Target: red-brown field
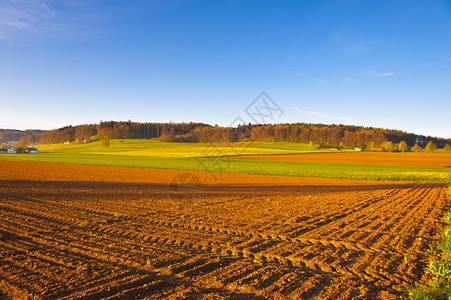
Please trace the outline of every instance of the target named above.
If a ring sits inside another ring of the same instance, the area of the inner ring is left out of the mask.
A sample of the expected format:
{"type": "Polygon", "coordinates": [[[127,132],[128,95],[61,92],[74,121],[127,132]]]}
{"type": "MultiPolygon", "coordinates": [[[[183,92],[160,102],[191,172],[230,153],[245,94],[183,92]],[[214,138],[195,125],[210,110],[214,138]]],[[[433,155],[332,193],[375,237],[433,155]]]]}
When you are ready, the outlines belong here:
{"type": "Polygon", "coordinates": [[[145,298],[192,299],[266,299],[396,299],[402,297],[406,287],[421,279],[426,260],[424,249],[436,239],[441,225],[439,221],[449,200],[445,184],[356,181],[344,180],[208,173],[53,164],[0,161],[0,298],[27,299],[141,299],[145,298]]]}
{"type": "Polygon", "coordinates": [[[407,166],[436,167],[451,167],[451,154],[443,153],[435,153],[431,154],[425,153],[400,153],[378,152],[342,152],[340,153],[312,153],[304,154],[282,155],[255,155],[236,157],[237,158],[263,160],[295,162],[318,163],[347,164],[370,165],[384,165],[407,166]]]}

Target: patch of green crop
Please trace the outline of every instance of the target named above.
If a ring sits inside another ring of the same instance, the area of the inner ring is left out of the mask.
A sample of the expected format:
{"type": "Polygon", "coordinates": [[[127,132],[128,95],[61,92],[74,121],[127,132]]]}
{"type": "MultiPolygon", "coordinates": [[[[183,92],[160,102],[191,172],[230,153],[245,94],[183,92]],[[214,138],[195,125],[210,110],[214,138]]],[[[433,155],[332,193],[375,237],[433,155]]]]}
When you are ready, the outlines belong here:
{"type": "Polygon", "coordinates": [[[160,158],[183,158],[196,157],[219,156],[248,155],[287,154],[291,153],[324,152],[325,150],[310,147],[306,144],[296,143],[220,143],[213,144],[205,143],[168,143],[151,140],[135,139],[127,139],[123,140],[111,139],[110,146],[106,148],[98,141],[86,144],[61,144],[37,145],[38,149],[45,152],[60,153],[104,154],[109,155],[149,157],[160,158]]]}
{"type": "Polygon", "coordinates": [[[394,166],[355,165],[290,162],[271,161],[224,158],[195,158],[153,157],[114,155],[105,153],[99,154],[61,151],[53,153],[41,153],[36,155],[26,154],[0,154],[0,159],[11,160],[61,163],[108,166],[186,170],[235,173],[288,176],[330,178],[339,178],[361,180],[379,180],[426,181],[445,182],[449,180],[450,172],[449,168],[427,167],[394,166]]]}
{"type": "Polygon", "coordinates": [[[239,154],[262,154],[266,155],[313,152],[320,151],[306,144],[290,143],[244,143],[222,144],[168,143],[149,140],[111,140],[110,147],[104,148],[99,141],[87,144],[68,144],[38,145],[39,150],[48,152],[36,154],[0,154],[0,160],[32,161],[89,165],[186,170],[271,175],[306,177],[335,178],[340,178],[360,180],[383,180],[424,181],[447,182],[450,177],[450,169],[437,167],[387,166],[316,163],[269,161],[242,158],[238,159],[233,156],[239,154]]]}

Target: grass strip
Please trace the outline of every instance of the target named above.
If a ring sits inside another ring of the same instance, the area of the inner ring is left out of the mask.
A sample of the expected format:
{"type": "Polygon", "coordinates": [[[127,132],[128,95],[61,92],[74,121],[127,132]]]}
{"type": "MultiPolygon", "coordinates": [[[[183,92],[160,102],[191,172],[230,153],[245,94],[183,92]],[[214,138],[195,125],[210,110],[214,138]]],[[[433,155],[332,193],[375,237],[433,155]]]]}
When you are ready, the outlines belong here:
{"type": "MultiPolygon", "coordinates": [[[[428,283],[417,283],[408,289],[408,295],[410,299],[417,300],[446,300],[451,299],[451,210],[445,213],[443,220],[446,224],[442,233],[441,234],[441,240],[437,243],[436,248],[437,249],[430,254],[433,254],[425,271],[431,275],[432,279],[430,279],[428,283]]],[[[448,194],[451,194],[451,181],[448,188],[448,194]]]]}

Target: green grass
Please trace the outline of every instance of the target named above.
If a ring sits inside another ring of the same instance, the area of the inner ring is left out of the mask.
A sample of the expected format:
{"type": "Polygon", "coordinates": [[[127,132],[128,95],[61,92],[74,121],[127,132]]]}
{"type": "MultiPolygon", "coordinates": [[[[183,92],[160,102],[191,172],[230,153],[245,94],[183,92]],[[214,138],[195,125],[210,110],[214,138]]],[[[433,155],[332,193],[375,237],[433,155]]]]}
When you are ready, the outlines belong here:
{"type": "MultiPolygon", "coordinates": [[[[449,212],[446,212],[443,218],[443,222],[444,220],[447,224],[451,224],[451,211],[447,211],[449,212]]],[[[448,188],[448,193],[451,194],[450,190],[448,188]]]]}
{"type": "Polygon", "coordinates": [[[450,179],[450,169],[435,167],[387,166],[336,164],[269,161],[233,158],[239,153],[247,155],[256,154],[262,155],[319,152],[330,152],[330,150],[320,150],[312,148],[305,144],[287,143],[259,143],[243,145],[239,143],[229,145],[223,144],[213,146],[209,144],[167,143],[144,140],[111,140],[111,147],[103,148],[100,142],[96,142],[88,144],[65,144],[42,145],[38,146],[39,150],[48,152],[35,155],[27,154],[0,154],[0,159],[8,160],[31,161],[77,164],[128,167],[206,171],[288,176],[377,180],[435,181],[446,182],[450,179]]]}
{"type": "Polygon", "coordinates": [[[451,295],[451,287],[443,288],[431,286],[415,285],[415,286],[408,289],[408,294],[410,299],[417,300],[446,300],[450,299],[451,295]]]}
{"type": "MultiPolygon", "coordinates": [[[[408,289],[409,298],[415,300],[428,300],[451,299],[451,222],[451,210],[444,215],[443,220],[447,224],[442,233],[442,239],[436,244],[437,251],[433,251],[433,258],[431,258],[426,270],[432,277],[432,278],[427,285],[418,283],[414,286],[408,289]]],[[[448,188],[448,192],[451,192],[451,181],[448,188]]]]}
{"type": "Polygon", "coordinates": [[[93,154],[102,154],[154,158],[187,158],[211,156],[231,156],[239,154],[248,155],[282,154],[338,151],[336,150],[324,150],[304,144],[296,143],[229,143],[214,144],[202,143],[168,143],[150,140],[134,139],[126,139],[122,140],[116,139],[110,140],[110,147],[104,148],[99,141],[87,144],[59,144],[39,145],[38,148],[41,151],[56,153],[93,154]]]}

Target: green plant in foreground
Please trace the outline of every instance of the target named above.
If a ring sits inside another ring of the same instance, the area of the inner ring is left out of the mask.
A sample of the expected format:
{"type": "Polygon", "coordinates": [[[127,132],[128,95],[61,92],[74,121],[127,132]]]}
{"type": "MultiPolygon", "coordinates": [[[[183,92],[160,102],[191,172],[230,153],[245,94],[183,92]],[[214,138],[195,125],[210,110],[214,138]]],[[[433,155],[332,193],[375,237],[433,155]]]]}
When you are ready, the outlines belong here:
{"type": "Polygon", "coordinates": [[[440,282],[441,281],[449,282],[451,279],[451,264],[438,260],[431,260],[428,266],[429,271],[433,276],[438,278],[440,282]]]}
{"type": "Polygon", "coordinates": [[[410,299],[419,300],[447,300],[451,298],[451,288],[447,287],[448,288],[427,287],[417,284],[416,285],[410,288],[408,288],[408,294],[410,299]]]}
{"type": "MultiPolygon", "coordinates": [[[[433,277],[428,286],[417,284],[407,289],[409,299],[420,300],[430,300],[451,299],[451,264],[449,263],[451,260],[451,226],[446,226],[442,233],[442,240],[438,242],[435,251],[432,247],[425,253],[442,256],[440,260],[431,259],[427,268],[429,272],[433,277]]],[[[443,219],[448,225],[451,225],[451,210],[446,212],[443,219]]],[[[451,196],[451,183],[448,187],[448,192],[451,196]]]]}
{"type": "MultiPolygon", "coordinates": [[[[451,226],[446,226],[448,227],[445,227],[442,233],[442,240],[437,243],[437,248],[449,261],[451,258],[451,226]]],[[[451,224],[451,211],[447,211],[443,219],[447,224],[451,224]]]]}
{"type": "Polygon", "coordinates": [[[429,248],[427,249],[425,249],[425,253],[431,256],[436,255],[439,253],[437,247],[435,245],[429,244],[429,248]]]}
{"type": "Polygon", "coordinates": [[[447,211],[449,212],[446,212],[443,218],[443,219],[447,224],[451,224],[451,211],[447,211]]]}
{"type": "Polygon", "coordinates": [[[447,235],[446,237],[444,234],[444,239],[438,242],[437,245],[438,251],[439,249],[446,258],[451,259],[451,236],[447,235]]]}

